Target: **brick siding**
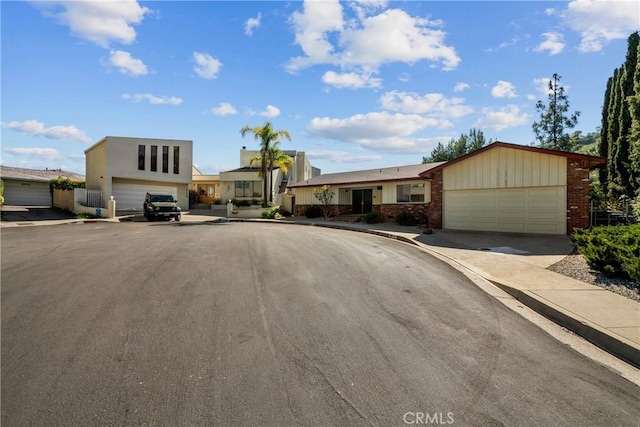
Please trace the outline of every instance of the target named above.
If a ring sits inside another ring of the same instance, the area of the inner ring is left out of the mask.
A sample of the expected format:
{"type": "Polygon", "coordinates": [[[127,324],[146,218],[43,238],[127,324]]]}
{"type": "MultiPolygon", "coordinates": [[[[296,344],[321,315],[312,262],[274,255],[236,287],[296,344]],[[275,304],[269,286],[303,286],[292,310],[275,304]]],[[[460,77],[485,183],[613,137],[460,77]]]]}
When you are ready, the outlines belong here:
{"type": "Polygon", "coordinates": [[[428,227],[436,229],[442,229],[443,191],[443,175],[442,170],[438,170],[433,175],[431,181],[431,201],[429,205],[428,216],[428,227]]]}
{"type": "Polygon", "coordinates": [[[590,189],[589,178],[589,168],[585,166],[581,160],[573,159],[568,159],[567,166],[567,185],[566,189],[567,215],[567,234],[571,234],[575,228],[588,228],[590,224],[589,218],[590,208],[590,204],[589,193],[590,189]]]}

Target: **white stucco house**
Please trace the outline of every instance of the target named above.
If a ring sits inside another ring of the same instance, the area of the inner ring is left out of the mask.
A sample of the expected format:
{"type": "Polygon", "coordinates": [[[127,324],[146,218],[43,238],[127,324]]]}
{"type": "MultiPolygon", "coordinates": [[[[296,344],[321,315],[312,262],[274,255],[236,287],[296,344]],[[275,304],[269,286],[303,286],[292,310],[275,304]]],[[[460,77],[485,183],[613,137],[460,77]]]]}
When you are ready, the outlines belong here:
{"type": "Polygon", "coordinates": [[[157,139],[107,136],[86,150],[86,189],[102,190],[102,204],[106,207],[111,196],[116,200],[116,210],[141,211],[146,192],[153,192],[173,195],[181,208],[185,210],[189,209],[188,188],[192,180],[192,140],[157,139]]]}

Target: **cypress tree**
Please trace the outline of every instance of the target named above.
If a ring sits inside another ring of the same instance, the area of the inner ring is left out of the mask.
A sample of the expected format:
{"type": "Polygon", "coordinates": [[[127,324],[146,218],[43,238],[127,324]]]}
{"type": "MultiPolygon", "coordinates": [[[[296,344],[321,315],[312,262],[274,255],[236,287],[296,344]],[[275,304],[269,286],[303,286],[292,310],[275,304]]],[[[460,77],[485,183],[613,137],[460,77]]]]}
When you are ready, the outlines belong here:
{"type": "Polygon", "coordinates": [[[633,95],[628,97],[631,119],[631,126],[629,140],[630,158],[631,162],[630,166],[631,184],[636,195],[640,197],[640,44],[638,44],[636,51],[636,62],[635,71],[633,77],[633,95]]]}
{"type": "Polygon", "coordinates": [[[612,85],[611,100],[608,115],[608,134],[607,138],[609,142],[608,160],[607,164],[608,186],[608,197],[612,200],[618,198],[620,191],[620,185],[619,172],[617,168],[618,143],[620,134],[619,129],[620,122],[619,118],[622,105],[622,98],[620,92],[620,79],[621,69],[617,68],[614,72],[612,80],[612,85]]]}
{"type": "MultiPolygon", "coordinates": [[[[611,76],[607,82],[602,111],[602,118],[600,132],[600,141],[598,145],[598,155],[602,157],[608,157],[611,143],[610,144],[609,138],[608,117],[611,101],[611,95],[613,78],[611,76]]],[[[602,167],[599,171],[599,181],[605,194],[607,194],[608,182],[608,170],[602,167]]]]}

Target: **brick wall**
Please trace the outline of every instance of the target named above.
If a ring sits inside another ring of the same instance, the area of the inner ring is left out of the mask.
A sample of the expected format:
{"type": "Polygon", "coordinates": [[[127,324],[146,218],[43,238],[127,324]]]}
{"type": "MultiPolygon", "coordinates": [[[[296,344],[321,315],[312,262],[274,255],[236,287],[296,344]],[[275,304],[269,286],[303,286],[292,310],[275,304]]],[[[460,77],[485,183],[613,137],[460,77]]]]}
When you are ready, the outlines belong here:
{"type": "Polygon", "coordinates": [[[407,212],[413,215],[413,216],[420,224],[426,224],[428,215],[428,203],[421,204],[386,204],[380,205],[380,213],[383,221],[388,222],[394,221],[399,212],[407,212]]]}
{"type": "MultiPolygon", "coordinates": [[[[329,217],[340,215],[346,215],[352,213],[352,205],[331,205],[328,214],[329,217]]],[[[296,203],[293,214],[296,216],[305,216],[306,209],[312,205],[297,205],[296,203]]],[[[320,205],[313,205],[321,208],[323,207],[320,205]]]]}
{"type": "Polygon", "coordinates": [[[566,198],[567,204],[567,234],[571,234],[575,228],[584,228],[589,227],[589,193],[590,189],[589,180],[589,168],[585,166],[581,160],[572,159],[568,159],[567,166],[567,193],[566,198]]]}
{"type": "Polygon", "coordinates": [[[428,227],[436,229],[442,229],[442,214],[443,192],[443,175],[442,170],[438,170],[433,175],[431,181],[431,200],[428,211],[428,227]]]}

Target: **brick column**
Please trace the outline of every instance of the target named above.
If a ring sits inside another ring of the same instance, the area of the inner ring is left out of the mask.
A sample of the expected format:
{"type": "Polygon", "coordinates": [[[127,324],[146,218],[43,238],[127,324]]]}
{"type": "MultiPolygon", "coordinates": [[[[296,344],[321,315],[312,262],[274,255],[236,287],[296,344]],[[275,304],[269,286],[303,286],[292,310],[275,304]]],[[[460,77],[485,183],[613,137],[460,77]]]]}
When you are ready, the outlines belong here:
{"type": "Polygon", "coordinates": [[[429,203],[428,214],[428,227],[436,229],[442,229],[442,214],[443,192],[443,175],[442,170],[438,170],[433,175],[431,182],[431,202],[429,203]]]}
{"type": "Polygon", "coordinates": [[[589,180],[589,168],[584,165],[583,161],[575,159],[568,159],[567,166],[567,192],[566,196],[567,208],[567,217],[566,221],[567,230],[567,234],[571,234],[575,228],[585,228],[589,227],[589,218],[590,206],[589,193],[590,189],[589,180]]]}

